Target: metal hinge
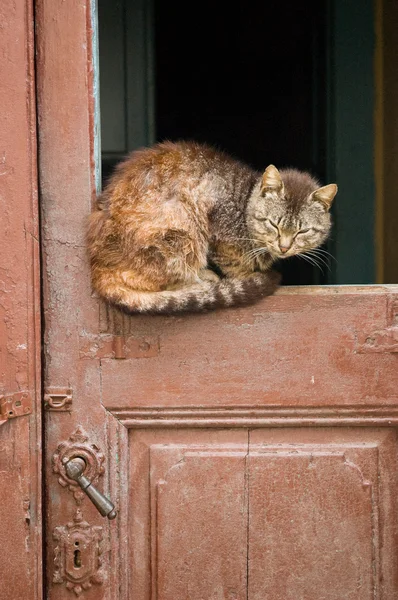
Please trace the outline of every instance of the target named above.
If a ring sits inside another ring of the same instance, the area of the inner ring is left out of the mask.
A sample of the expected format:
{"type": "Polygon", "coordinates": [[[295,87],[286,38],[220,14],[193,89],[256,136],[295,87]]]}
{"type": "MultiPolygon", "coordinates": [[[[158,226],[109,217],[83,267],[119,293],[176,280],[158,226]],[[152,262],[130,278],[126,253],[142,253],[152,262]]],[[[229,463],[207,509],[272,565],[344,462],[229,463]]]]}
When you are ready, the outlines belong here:
{"type": "Polygon", "coordinates": [[[30,392],[24,391],[6,395],[0,396],[0,423],[15,418],[28,415],[32,412],[32,398],[30,392]]]}
{"type": "Polygon", "coordinates": [[[356,351],[359,353],[398,353],[398,301],[395,297],[388,299],[387,310],[387,326],[383,329],[374,331],[367,335],[363,341],[358,346],[356,351]]]}

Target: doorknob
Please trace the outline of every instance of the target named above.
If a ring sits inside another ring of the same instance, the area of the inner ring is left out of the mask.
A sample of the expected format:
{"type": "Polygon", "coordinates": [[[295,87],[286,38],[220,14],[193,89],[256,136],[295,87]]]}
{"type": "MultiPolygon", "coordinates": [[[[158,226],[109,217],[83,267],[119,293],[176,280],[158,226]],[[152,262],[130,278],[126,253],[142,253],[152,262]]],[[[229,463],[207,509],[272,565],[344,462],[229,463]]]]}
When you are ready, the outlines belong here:
{"type": "Polygon", "coordinates": [[[90,499],[102,516],[106,516],[110,520],[115,518],[117,514],[113,503],[94,487],[91,481],[84,474],[87,465],[84,459],[80,457],[74,457],[67,461],[64,466],[67,476],[71,479],[77,482],[80,487],[90,499]]]}

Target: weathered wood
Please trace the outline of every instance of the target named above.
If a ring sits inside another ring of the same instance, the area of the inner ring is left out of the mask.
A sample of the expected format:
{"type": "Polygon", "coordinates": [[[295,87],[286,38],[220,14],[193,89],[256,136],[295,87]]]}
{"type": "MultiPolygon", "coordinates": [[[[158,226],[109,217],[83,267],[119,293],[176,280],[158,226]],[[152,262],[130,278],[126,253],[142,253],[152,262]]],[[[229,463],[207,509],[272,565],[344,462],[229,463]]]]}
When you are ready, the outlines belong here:
{"type": "Polygon", "coordinates": [[[320,413],[333,407],[336,417],[340,417],[339,409],[353,407],[352,417],[359,416],[362,409],[374,407],[398,408],[397,357],[393,352],[362,352],[366,341],[375,331],[382,331],[390,326],[390,298],[396,297],[393,288],[369,288],[365,291],[350,287],[330,287],[319,293],[313,288],[302,288],[299,293],[284,293],[264,300],[254,307],[181,318],[141,318],[134,320],[136,337],[144,339],[158,335],[160,352],[147,359],[118,362],[104,359],[102,363],[102,401],[110,411],[142,407],[263,407],[318,408],[320,413]],[[114,381],[119,381],[119,394],[114,393],[114,381]]]}
{"type": "MultiPolygon", "coordinates": [[[[110,587],[109,560],[114,554],[114,548],[109,552],[109,526],[87,499],[81,506],[83,521],[79,520],[75,498],[69,490],[58,483],[58,476],[52,471],[52,457],[60,443],[69,439],[79,426],[88,433],[87,445],[93,444],[103,451],[107,450],[106,414],[100,403],[100,373],[96,360],[80,360],[79,331],[82,336],[85,330],[98,332],[99,313],[97,300],[91,296],[85,249],[85,220],[96,192],[95,95],[97,91],[94,80],[92,3],[88,0],[65,2],[61,0],[37,0],[35,16],[37,37],[37,93],[39,128],[40,180],[42,215],[42,244],[44,279],[45,353],[45,389],[69,389],[73,400],[65,412],[49,406],[45,413],[46,459],[46,500],[48,508],[46,547],[48,598],[70,600],[72,592],[66,587],[70,581],[64,578],[64,571],[70,571],[79,576],[78,568],[74,566],[74,554],[63,550],[68,523],[74,523],[78,535],[82,536],[82,547],[90,538],[88,555],[83,552],[81,571],[89,578],[82,583],[93,586],[84,591],[84,597],[93,600],[116,600],[117,596],[110,587]],[[98,556],[103,564],[99,569],[98,556]],[[106,573],[103,582],[100,573],[106,573]],[[88,530],[83,524],[88,521],[88,530]]],[[[105,474],[96,485],[105,493],[109,472],[107,460],[105,474]]],[[[80,593],[78,582],[75,589],[80,593]]]]}
{"type": "Polygon", "coordinates": [[[0,4],[0,132],[0,236],[1,242],[0,265],[0,403],[2,407],[0,421],[0,596],[1,600],[38,600],[42,598],[41,446],[40,349],[40,295],[36,153],[36,128],[34,67],[33,12],[32,1],[18,2],[6,0],[0,4]]]}

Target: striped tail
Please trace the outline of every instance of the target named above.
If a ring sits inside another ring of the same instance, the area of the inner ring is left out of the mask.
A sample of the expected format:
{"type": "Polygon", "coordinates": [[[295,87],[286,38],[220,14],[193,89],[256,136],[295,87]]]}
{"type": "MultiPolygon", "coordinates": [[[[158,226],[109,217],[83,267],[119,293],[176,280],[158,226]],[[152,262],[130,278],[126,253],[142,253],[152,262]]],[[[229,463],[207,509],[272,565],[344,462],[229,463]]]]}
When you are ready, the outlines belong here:
{"type": "Polygon", "coordinates": [[[146,292],[134,290],[116,283],[110,283],[99,292],[103,298],[127,314],[172,314],[184,312],[203,312],[214,309],[252,304],[261,298],[270,295],[277,289],[280,279],[279,273],[271,271],[267,273],[255,273],[244,279],[223,279],[217,282],[207,281],[178,289],[154,292],[146,292]]]}

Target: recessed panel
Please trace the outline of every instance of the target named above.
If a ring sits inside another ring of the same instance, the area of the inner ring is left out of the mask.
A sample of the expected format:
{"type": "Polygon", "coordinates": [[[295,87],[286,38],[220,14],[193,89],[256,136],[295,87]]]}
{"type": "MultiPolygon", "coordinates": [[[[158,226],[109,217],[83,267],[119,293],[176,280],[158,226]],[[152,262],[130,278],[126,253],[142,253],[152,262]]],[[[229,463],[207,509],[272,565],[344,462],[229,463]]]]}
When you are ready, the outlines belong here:
{"type": "Polygon", "coordinates": [[[324,430],[323,441],[318,429],[318,439],[309,431],[284,430],[279,433],[263,433],[262,443],[258,443],[262,433],[258,432],[250,445],[249,472],[249,600],[298,600],[372,600],[395,597],[383,593],[393,589],[397,571],[386,549],[387,544],[391,553],[392,532],[396,530],[396,515],[389,512],[389,486],[397,487],[395,473],[390,481],[387,464],[390,457],[395,463],[394,448],[386,433],[376,434],[360,429],[354,432],[324,430]]]}
{"type": "Polygon", "coordinates": [[[157,431],[134,431],[130,437],[133,441],[130,457],[132,470],[130,516],[130,577],[131,597],[135,600],[247,600],[247,530],[248,524],[247,431],[157,431]]]}

